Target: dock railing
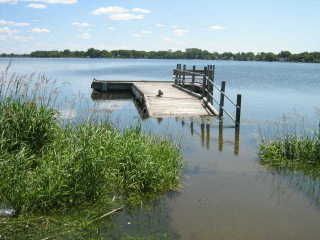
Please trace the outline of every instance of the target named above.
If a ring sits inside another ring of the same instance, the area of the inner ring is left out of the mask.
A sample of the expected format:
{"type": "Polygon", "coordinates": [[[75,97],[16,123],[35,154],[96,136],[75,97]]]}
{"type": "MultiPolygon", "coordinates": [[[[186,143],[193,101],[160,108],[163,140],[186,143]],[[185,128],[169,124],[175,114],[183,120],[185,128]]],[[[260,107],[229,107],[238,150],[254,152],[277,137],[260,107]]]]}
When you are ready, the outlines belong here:
{"type": "Polygon", "coordinates": [[[177,68],[173,70],[173,77],[175,85],[196,96],[203,99],[204,102],[208,109],[215,114],[218,114],[219,118],[222,120],[225,114],[234,122],[236,128],[240,126],[241,112],[241,94],[237,94],[236,101],[233,101],[226,93],[226,81],[222,81],[219,88],[215,82],[215,65],[210,65],[206,66],[202,69],[197,69],[195,65],[191,69],[187,69],[186,65],[177,64],[177,68]],[[234,114],[230,113],[230,111],[226,109],[226,100],[236,109],[234,114]],[[214,110],[218,107],[218,112],[214,110]]]}

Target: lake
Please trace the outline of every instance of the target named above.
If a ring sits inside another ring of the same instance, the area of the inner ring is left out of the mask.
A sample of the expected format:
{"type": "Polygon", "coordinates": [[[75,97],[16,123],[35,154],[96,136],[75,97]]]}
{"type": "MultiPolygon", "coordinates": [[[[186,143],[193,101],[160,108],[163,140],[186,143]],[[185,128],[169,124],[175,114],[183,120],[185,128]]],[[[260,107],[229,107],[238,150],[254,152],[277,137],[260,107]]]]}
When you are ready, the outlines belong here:
{"type": "MultiPolygon", "coordinates": [[[[257,156],[260,130],[269,132],[283,120],[295,126],[302,126],[305,130],[317,129],[320,119],[320,64],[248,62],[226,61],[186,60],[101,59],[45,59],[13,58],[11,71],[24,74],[43,73],[61,85],[61,99],[76,99],[62,106],[62,111],[67,118],[85,117],[93,112],[100,116],[104,116],[121,128],[140,123],[144,131],[168,137],[179,143],[182,147],[185,165],[183,172],[182,190],[176,193],[169,193],[147,206],[124,212],[114,218],[115,226],[111,228],[108,223],[99,225],[99,233],[102,238],[112,238],[117,239],[127,234],[143,237],[153,236],[157,238],[172,239],[279,239],[314,239],[320,236],[320,183],[297,173],[271,171],[260,165],[257,156]],[[170,81],[172,72],[177,63],[201,66],[213,63],[216,67],[216,79],[218,83],[224,80],[227,82],[227,93],[235,99],[237,92],[243,95],[243,110],[240,136],[235,135],[235,129],[226,127],[232,123],[226,117],[225,128],[219,128],[218,119],[186,118],[141,119],[132,99],[116,100],[92,99],[90,85],[94,78],[101,80],[157,80],[170,81]]],[[[0,57],[0,70],[5,69],[10,59],[0,57]]]]}

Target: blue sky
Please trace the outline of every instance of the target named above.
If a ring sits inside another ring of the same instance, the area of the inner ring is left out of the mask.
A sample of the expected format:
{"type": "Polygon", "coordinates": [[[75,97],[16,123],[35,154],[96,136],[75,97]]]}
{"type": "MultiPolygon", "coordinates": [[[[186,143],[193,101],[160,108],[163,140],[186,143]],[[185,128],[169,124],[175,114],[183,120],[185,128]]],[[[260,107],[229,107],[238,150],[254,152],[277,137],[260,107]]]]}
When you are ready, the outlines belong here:
{"type": "Polygon", "coordinates": [[[7,52],[26,53],[35,50],[44,50],[63,49],[82,50],[92,47],[103,49],[173,50],[194,47],[220,52],[227,51],[251,51],[255,52],[289,50],[293,52],[312,51],[320,51],[320,0],[241,0],[199,0],[195,1],[175,0],[0,0],[0,52],[7,52]]]}

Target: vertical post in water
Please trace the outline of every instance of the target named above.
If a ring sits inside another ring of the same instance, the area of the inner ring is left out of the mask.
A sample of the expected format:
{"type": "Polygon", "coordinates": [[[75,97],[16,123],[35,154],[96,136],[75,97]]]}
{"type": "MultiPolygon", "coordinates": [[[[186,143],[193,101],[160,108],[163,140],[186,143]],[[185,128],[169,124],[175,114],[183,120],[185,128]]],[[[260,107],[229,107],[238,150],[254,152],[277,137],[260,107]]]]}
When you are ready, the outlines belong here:
{"type": "Polygon", "coordinates": [[[221,82],[220,97],[219,112],[219,117],[222,118],[224,114],[224,106],[225,90],[226,82],[224,81],[221,82]]]}
{"type": "Polygon", "coordinates": [[[219,133],[218,137],[219,147],[219,151],[222,152],[223,150],[224,141],[223,130],[223,121],[221,118],[219,121],[219,133]]]}
{"type": "Polygon", "coordinates": [[[182,79],[183,86],[185,84],[185,80],[186,72],[185,73],[186,69],[186,65],[183,65],[183,81],[182,79]]]}
{"type": "Polygon", "coordinates": [[[235,130],[235,136],[234,153],[235,155],[239,155],[240,145],[240,127],[236,127],[235,130]]]}
{"type": "Polygon", "coordinates": [[[238,94],[237,96],[236,111],[236,123],[235,121],[236,128],[239,128],[240,126],[241,110],[241,98],[242,98],[241,94],[238,94]]]}
{"type": "Polygon", "coordinates": [[[177,64],[174,74],[175,76],[174,75],[175,79],[175,84],[178,84],[178,74],[179,64],[177,64]]]}

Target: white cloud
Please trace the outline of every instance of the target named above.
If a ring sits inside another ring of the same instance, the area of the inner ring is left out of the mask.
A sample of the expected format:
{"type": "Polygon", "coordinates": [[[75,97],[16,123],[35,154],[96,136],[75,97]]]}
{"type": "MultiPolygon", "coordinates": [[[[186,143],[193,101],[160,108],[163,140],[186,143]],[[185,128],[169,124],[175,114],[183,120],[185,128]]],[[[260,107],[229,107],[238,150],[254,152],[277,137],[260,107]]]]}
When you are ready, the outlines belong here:
{"type": "Polygon", "coordinates": [[[31,36],[24,36],[20,35],[16,35],[12,37],[14,40],[21,42],[27,42],[33,39],[31,36]]]}
{"type": "Polygon", "coordinates": [[[144,19],[144,15],[136,14],[126,13],[123,13],[119,14],[113,14],[109,16],[109,19],[116,21],[120,21],[135,20],[139,20],[144,19]]]}
{"type": "Polygon", "coordinates": [[[93,15],[109,15],[109,19],[116,21],[136,20],[139,20],[144,19],[145,15],[151,13],[151,11],[147,9],[137,8],[129,9],[117,6],[110,6],[108,7],[104,7],[98,8],[93,11],[92,12],[93,15]]]}
{"type": "Polygon", "coordinates": [[[27,36],[18,35],[19,31],[15,29],[12,29],[6,26],[7,27],[0,27],[0,40],[3,41],[16,41],[25,42],[29,40],[31,39],[29,38],[31,37],[27,36]]]}
{"type": "Polygon", "coordinates": [[[79,38],[86,40],[91,39],[91,34],[87,33],[81,33],[83,34],[79,35],[79,38]]]}
{"type": "MultiPolygon", "coordinates": [[[[35,3],[35,5],[39,5],[34,7],[33,8],[46,8],[44,7],[45,5],[43,4],[74,4],[78,2],[78,0],[0,0],[0,4],[4,3],[11,4],[15,4],[19,2],[28,2],[35,3]],[[43,6],[40,6],[41,5],[43,6]]],[[[33,7],[29,5],[32,5],[30,4],[29,4],[28,7],[33,7]]]]}
{"type": "Polygon", "coordinates": [[[18,32],[18,30],[12,29],[8,27],[3,27],[1,28],[0,29],[0,34],[10,35],[14,34],[18,32]]]}
{"type": "Polygon", "coordinates": [[[129,10],[128,9],[116,6],[112,6],[108,7],[102,7],[97,9],[92,12],[93,15],[97,15],[110,14],[120,14],[129,12],[129,10]]]}
{"type": "Polygon", "coordinates": [[[26,36],[14,34],[7,34],[5,35],[0,33],[0,40],[3,41],[8,41],[8,40],[12,41],[27,42],[33,39],[31,36],[26,36]]]}
{"type": "Polygon", "coordinates": [[[31,32],[38,33],[48,33],[51,31],[45,28],[33,28],[32,27],[31,32]]]}
{"type": "Polygon", "coordinates": [[[44,9],[48,7],[44,4],[34,3],[30,3],[32,4],[28,4],[27,7],[37,9],[44,9]]]}
{"type": "Polygon", "coordinates": [[[223,30],[226,28],[220,25],[211,25],[213,26],[209,26],[209,30],[217,31],[218,30],[223,30]]]}
{"type": "Polygon", "coordinates": [[[147,9],[137,8],[133,8],[132,11],[133,12],[147,14],[151,13],[151,11],[147,9]]]}
{"type": "Polygon", "coordinates": [[[10,26],[21,27],[25,27],[30,25],[30,24],[25,22],[21,22],[7,21],[2,19],[1,21],[0,19],[0,26],[10,26]]]}
{"type": "Polygon", "coordinates": [[[180,28],[176,28],[173,30],[173,34],[177,36],[183,36],[189,32],[188,30],[180,28]]]}
{"type": "Polygon", "coordinates": [[[0,0],[0,5],[2,3],[15,4],[19,1],[17,0],[0,0]]]}
{"type": "Polygon", "coordinates": [[[87,28],[91,26],[89,23],[85,22],[73,22],[72,25],[78,28],[87,28]]]}
{"type": "Polygon", "coordinates": [[[49,4],[74,4],[78,2],[78,0],[25,0],[23,1],[30,2],[35,2],[49,4]]]}
{"type": "Polygon", "coordinates": [[[161,28],[167,27],[166,26],[166,25],[158,23],[157,25],[156,23],[156,27],[161,28]]]}

